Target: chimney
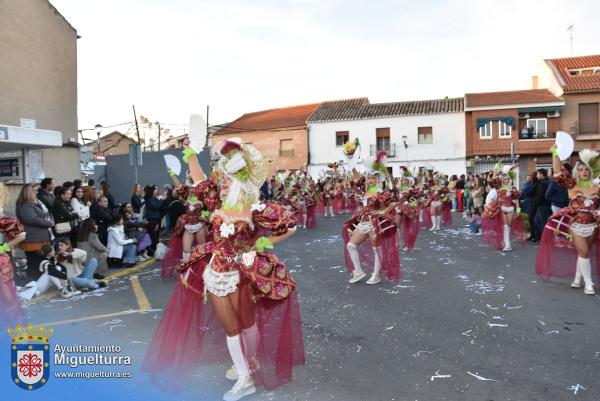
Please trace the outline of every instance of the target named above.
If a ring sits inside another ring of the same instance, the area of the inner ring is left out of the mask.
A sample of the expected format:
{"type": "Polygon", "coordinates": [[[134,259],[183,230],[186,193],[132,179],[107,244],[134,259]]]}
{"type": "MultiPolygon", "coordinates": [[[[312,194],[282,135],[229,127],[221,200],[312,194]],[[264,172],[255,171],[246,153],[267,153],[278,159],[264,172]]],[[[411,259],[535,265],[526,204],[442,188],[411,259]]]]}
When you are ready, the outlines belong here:
{"type": "Polygon", "coordinates": [[[538,86],[538,76],[532,76],[531,81],[531,89],[539,89],[538,86]]]}

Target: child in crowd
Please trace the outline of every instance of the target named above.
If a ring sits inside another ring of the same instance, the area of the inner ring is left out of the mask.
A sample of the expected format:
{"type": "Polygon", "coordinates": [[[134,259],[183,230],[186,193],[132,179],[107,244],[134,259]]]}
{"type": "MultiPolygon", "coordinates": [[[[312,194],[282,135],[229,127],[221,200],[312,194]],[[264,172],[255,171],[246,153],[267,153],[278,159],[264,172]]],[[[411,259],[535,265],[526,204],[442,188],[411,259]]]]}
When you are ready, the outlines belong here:
{"type": "Polygon", "coordinates": [[[112,225],[108,229],[108,239],[107,243],[108,259],[109,268],[113,268],[130,267],[135,265],[137,261],[137,250],[136,245],[137,241],[135,238],[131,239],[127,238],[124,231],[124,221],[122,215],[117,215],[113,217],[112,225]]]}
{"type": "Polygon", "coordinates": [[[85,290],[96,289],[106,287],[108,283],[103,280],[94,280],[93,276],[97,267],[97,259],[91,258],[86,264],[87,253],[81,249],[73,248],[69,240],[61,237],[55,244],[55,250],[57,254],[56,259],[57,263],[66,269],[67,275],[67,279],[71,281],[76,287],[85,290]]]}
{"type": "Polygon", "coordinates": [[[40,264],[39,268],[42,274],[37,282],[37,292],[40,294],[46,292],[50,287],[50,283],[54,284],[61,292],[61,296],[64,298],[70,298],[81,293],[80,291],[73,289],[68,279],[66,268],[56,263],[55,256],[55,250],[50,244],[45,244],[40,251],[40,255],[45,259],[40,264]]]}
{"type": "Polygon", "coordinates": [[[465,221],[469,222],[469,229],[472,234],[481,235],[481,230],[482,218],[480,212],[478,208],[471,208],[470,212],[464,216],[465,221]]]}

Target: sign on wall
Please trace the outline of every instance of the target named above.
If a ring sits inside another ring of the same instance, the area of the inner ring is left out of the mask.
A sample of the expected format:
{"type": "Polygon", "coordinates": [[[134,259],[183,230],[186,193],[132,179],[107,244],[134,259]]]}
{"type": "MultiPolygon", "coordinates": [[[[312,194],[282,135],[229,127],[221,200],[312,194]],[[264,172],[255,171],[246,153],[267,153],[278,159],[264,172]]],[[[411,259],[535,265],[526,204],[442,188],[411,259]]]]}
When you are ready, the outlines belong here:
{"type": "Polygon", "coordinates": [[[6,127],[0,126],[0,141],[7,141],[9,140],[8,131],[8,127],[6,127]]]}

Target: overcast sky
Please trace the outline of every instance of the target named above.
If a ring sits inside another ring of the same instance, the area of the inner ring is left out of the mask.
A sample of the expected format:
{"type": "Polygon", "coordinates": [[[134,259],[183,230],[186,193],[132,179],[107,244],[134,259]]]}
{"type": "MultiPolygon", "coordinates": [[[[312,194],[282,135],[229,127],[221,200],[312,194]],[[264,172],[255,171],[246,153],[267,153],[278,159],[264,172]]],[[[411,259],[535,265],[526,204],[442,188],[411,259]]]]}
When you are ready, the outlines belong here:
{"type": "Polygon", "coordinates": [[[210,0],[50,0],[83,37],[78,42],[79,128],[88,128],[99,122],[104,126],[132,120],[131,104],[135,104],[138,113],[165,124],[187,123],[190,113],[205,113],[206,104],[211,106],[210,124],[231,121],[246,112],[351,97],[368,96],[372,103],[461,96],[466,92],[511,90],[528,88],[543,59],[570,56],[569,25],[574,22],[573,55],[600,54],[600,0],[568,0],[535,1],[525,0],[388,1],[374,0],[258,0],[244,1],[210,0]]]}

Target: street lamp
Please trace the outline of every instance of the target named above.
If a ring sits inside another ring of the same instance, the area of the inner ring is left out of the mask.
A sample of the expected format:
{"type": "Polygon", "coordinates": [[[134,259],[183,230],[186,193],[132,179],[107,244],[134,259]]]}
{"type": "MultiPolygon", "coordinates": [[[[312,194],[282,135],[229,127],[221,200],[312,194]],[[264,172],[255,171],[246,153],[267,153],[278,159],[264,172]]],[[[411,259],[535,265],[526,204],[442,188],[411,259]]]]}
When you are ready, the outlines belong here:
{"type": "Polygon", "coordinates": [[[408,146],[407,144],[407,140],[409,138],[405,135],[404,134],[401,138],[402,141],[405,148],[406,150],[408,146]]]}
{"type": "Polygon", "coordinates": [[[102,131],[103,127],[101,124],[96,124],[94,128],[96,132],[97,136],[97,153],[101,153],[100,146],[100,135],[102,131]]]}

